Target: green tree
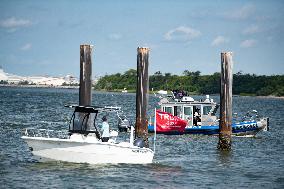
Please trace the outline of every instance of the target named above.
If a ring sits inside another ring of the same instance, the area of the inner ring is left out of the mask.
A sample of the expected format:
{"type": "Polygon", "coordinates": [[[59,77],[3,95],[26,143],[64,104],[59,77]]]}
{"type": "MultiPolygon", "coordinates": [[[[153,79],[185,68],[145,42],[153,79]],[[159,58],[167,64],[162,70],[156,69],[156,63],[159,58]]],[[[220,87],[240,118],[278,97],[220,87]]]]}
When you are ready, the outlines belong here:
{"type": "MultiPolygon", "coordinates": [[[[163,74],[162,72],[158,71],[153,74],[149,76],[149,87],[155,90],[173,90],[177,89],[180,90],[184,90],[194,94],[215,94],[220,92],[220,74],[221,73],[217,72],[211,75],[201,75],[200,71],[191,72],[185,69],[181,76],[168,73],[163,74]]],[[[233,75],[233,94],[238,94],[260,95],[264,96],[269,95],[284,96],[284,75],[274,75],[270,76],[250,74],[245,74],[240,71],[233,75]]],[[[96,89],[103,90],[114,90],[126,88],[129,90],[136,90],[136,77],[137,73],[135,69],[130,69],[122,74],[118,73],[101,77],[95,86],[96,89]]]]}
{"type": "Polygon", "coordinates": [[[0,83],[1,84],[7,84],[9,83],[5,80],[1,80],[0,83]]]}
{"type": "Polygon", "coordinates": [[[18,85],[28,85],[29,83],[29,82],[25,80],[26,81],[19,81],[18,85]]]}

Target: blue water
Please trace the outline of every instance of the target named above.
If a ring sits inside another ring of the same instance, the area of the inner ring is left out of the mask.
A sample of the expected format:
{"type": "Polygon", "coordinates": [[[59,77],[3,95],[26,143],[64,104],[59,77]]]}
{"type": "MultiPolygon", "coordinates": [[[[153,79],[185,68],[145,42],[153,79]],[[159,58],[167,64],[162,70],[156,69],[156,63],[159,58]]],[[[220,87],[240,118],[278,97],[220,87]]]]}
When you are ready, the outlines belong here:
{"type": "MultiPolygon", "coordinates": [[[[64,108],[64,104],[78,104],[78,89],[17,88],[1,87],[0,92],[0,188],[134,188],[284,188],[284,148],[283,144],[284,138],[284,100],[272,98],[238,97],[233,97],[233,110],[240,113],[255,109],[262,115],[270,117],[270,131],[259,133],[256,138],[233,138],[232,152],[222,152],[217,149],[218,138],[211,136],[194,136],[190,135],[176,136],[170,136],[158,135],[156,143],[156,152],[153,164],[145,165],[129,165],[125,164],[113,165],[94,165],[57,162],[41,163],[36,161],[21,138],[22,130],[27,127],[46,128],[60,130],[66,130],[73,109],[64,108]]],[[[135,116],[135,94],[93,92],[93,105],[112,105],[121,106],[125,114],[133,120],[135,116]]],[[[154,96],[149,96],[150,109],[153,111],[158,101],[154,96]]],[[[114,129],[116,124],[114,120],[111,125],[114,129]]],[[[149,136],[151,142],[153,136],[149,136]]],[[[217,95],[214,99],[218,101],[217,95]]]]}

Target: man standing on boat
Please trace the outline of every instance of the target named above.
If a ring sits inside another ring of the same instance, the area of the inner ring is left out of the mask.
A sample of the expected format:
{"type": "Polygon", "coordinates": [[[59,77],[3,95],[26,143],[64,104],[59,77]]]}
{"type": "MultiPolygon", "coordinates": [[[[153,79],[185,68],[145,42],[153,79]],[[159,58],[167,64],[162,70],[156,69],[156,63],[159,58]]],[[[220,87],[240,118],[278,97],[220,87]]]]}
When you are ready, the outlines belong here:
{"type": "Polygon", "coordinates": [[[109,125],[107,121],[107,117],[105,116],[103,116],[102,121],[103,121],[102,124],[102,129],[101,127],[102,133],[102,142],[108,142],[110,135],[109,129],[109,125]]]}

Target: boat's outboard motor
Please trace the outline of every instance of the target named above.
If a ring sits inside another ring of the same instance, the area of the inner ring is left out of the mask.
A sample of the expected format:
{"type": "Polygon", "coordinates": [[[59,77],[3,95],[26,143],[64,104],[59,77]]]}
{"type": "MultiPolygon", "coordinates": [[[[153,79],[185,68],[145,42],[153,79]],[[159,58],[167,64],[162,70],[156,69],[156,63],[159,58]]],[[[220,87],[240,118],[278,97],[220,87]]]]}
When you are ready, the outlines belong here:
{"type": "Polygon", "coordinates": [[[144,140],[142,138],[139,138],[135,139],[135,140],[133,145],[141,148],[145,147],[145,145],[146,145],[144,140]]]}
{"type": "Polygon", "coordinates": [[[124,116],[120,116],[122,117],[119,117],[118,124],[118,128],[120,132],[127,132],[130,128],[130,123],[128,119],[124,116]]]}

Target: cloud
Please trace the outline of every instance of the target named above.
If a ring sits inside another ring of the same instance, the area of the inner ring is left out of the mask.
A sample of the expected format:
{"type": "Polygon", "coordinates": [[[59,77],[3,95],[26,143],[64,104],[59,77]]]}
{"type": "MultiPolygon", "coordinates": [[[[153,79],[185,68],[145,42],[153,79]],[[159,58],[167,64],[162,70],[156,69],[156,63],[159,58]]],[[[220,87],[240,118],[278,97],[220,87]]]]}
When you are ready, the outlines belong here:
{"type": "Polygon", "coordinates": [[[117,33],[113,33],[109,35],[108,38],[112,40],[118,40],[122,38],[122,35],[117,33]]]}
{"type": "Polygon", "coordinates": [[[0,27],[10,29],[22,27],[26,27],[31,25],[33,23],[29,20],[25,19],[18,19],[14,17],[13,17],[3,20],[0,21],[0,27]]]}
{"type": "Polygon", "coordinates": [[[182,26],[180,26],[176,28],[169,31],[164,35],[164,39],[168,41],[191,41],[193,39],[198,38],[201,34],[201,32],[195,29],[188,27],[182,26]]]}
{"type": "Polygon", "coordinates": [[[240,46],[244,48],[247,48],[255,46],[255,44],[258,42],[256,40],[252,39],[249,39],[242,41],[240,46]]]}
{"type": "Polygon", "coordinates": [[[26,51],[31,49],[32,45],[33,44],[28,43],[26,44],[20,48],[21,50],[26,51]]]}
{"type": "Polygon", "coordinates": [[[224,37],[225,36],[218,36],[212,41],[211,46],[218,46],[229,42],[229,39],[224,37]]]}
{"type": "Polygon", "coordinates": [[[249,34],[254,34],[260,32],[260,30],[258,26],[256,25],[252,25],[244,29],[242,33],[246,35],[249,34]]]}
{"type": "Polygon", "coordinates": [[[244,5],[244,6],[238,9],[232,10],[234,11],[227,12],[224,14],[226,18],[240,20],[246,19],[250,17],[250,16],[254,14],[255,10],[255,7],[253,5],[249,4],[248,5],[244,5]]]}

